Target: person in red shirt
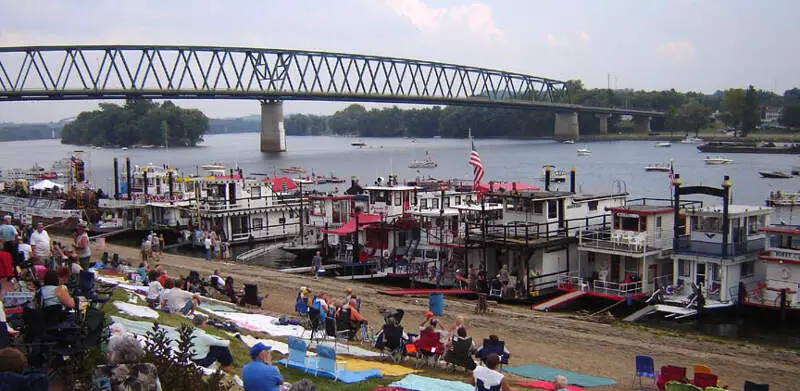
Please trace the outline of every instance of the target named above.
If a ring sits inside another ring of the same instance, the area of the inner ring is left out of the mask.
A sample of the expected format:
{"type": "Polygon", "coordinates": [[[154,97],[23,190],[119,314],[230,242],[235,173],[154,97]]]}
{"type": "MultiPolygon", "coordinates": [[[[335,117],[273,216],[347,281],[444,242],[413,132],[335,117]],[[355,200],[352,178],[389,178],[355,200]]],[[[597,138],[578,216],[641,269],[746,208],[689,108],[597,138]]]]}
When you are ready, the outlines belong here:
{"type": "Polygon", "coordinates": [[[14,277],[13,260],[11,254],[3,249],[4,242],[0,239],[0,279],[6,279],[14,277]]]}

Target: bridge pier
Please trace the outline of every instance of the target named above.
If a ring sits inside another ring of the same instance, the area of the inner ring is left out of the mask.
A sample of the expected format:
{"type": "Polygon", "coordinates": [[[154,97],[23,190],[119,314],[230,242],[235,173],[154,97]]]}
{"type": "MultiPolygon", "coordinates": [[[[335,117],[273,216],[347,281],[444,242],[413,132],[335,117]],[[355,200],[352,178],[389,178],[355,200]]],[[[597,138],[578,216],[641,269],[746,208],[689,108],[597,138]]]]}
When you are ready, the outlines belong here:
{"type": "Polygon", "coordinates": [[[651,129],[650,126],[651,116],[633,116],[634,127],[633,127],[634,133],[646,133],[644,134],[650,133],[651,129]]]}
{"type": "Polygon", "coordinates": [[[608,133],[608,129],[609,119],[611,116],[611,114],[603,113],[599,113],[595,115],[598,120],[599,128],[599,133],[602,134],[606,134],[608,133]]]}
{"type": "Polygon", "coordinates": [[[555,112],[555,123],[554,138],[562,140],[572,139],[575,140],[579,139],[579,129],[578,112],[555,112]]]}
{"type": "Polygon", "coordinates": [[[261,102],[261,133],[260,148],[261,152],[283,152],[287,150],[286,139],[283,117],[282,101],[276,100],[265,100],[261,102]]]}

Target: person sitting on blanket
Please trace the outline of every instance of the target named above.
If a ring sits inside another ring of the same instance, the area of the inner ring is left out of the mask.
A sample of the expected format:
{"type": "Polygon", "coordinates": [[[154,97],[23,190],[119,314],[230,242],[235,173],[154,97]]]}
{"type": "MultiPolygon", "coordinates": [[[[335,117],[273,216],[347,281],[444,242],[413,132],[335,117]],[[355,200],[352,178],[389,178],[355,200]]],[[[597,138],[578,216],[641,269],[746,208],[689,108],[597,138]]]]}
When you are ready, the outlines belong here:
{"type": "Polygon", "coordinates": [[[68,268],[63,267],[55,271],[48,271],[45,275],[43,285],[39,290],[39,294],[42,306],[46,314],[45,321],[49,323],[55,324],[66,320],[70,315],[66,310],[75,308],[76,302],[71,296],[68,289],[64,284],[69,280],[70,272],[68,268]]]}
{"type": "Polygon", "coordinates": [[[272,365],[271,360],[270,351],[271,347],[259,342],[252,347],[249,351],[252,361],[244,366],[242,370],[242,377],[245,391],[279,391],[280,387],[283,383],[283,379],[277,368],[272,365]]]}
{"type": "Polygon", "coordinates": [[[553,383],[554,391],[567,391],[568,381],[566,377],[561,375],[558,375],[554,378],[553,383]]]}
{"type": "Polygon", "coordinates": [[[149,282],[148,277],[148,273],[149,267],[147,263],[148,262],[141,262],[138,267],[136,273],[138,276],[143,285],[147,285],[149,282]]]}
{"type": "MultiPolygon", "coordinates": [[[[15,336],[18,332],[17,330],[13,329],[11,325],[7,322],[5,310],[3,300],[0,300],[0,323],[4,323],[8,334],[11,336],[15,336]]],[[[13,284],[9,281],[5,279],[0,279],[0,297],[4,297],[6,292],[13,289],[13,284]]]]}
{"type": "Polygon", "coordinates": [[[500,361],[499,355],[492,353],[487,356],[486,362],[486,366],[477,366],[469,380],[469,384],[476,386],[476,391],[510,391],[511,389],[507,381],[502,373],[496,370],[500,361]]]}
{"type": "MultiPolygon", "coordinates": [[[[488,340],[496,343],[499,342],[499,337],[493,334],[489,336],[488,340]]],[[[511,358],[510,357],[510,353],[506,347],[504,345],[504,351],[503,355],[505,356],[506,361],[511,358]]],[[[476,351],[476,357],[481,357],[481,353],[483,348],[483,346],[476,351]]]]}
{"type": "MultiPolygon", "coordinates": [[[[200,333],[196,333],[193,337],[193,342],[197,346],[201,345],[208,346],[209,350],[205,357],[198,359],[191,359],[197,364],[207,368],[212,366],[215,362],[219,362],[221,369],[228,374],[233,374],[233,357],[230,348],[230,340],[217,338],[207,334],[200,333]]],[[[208,317],[200,313],[194,315],[192,321],[195,326],[202,329],[206,328],[208,317]]]]}
{"type": "Polygon", "coordinates": [[[199,305],[200,301],[200,296],[180,289],[177,285],[173,288],[163,294],[162,307],[166,309],[171,313],[187,315],[191,315],[194,313],[195,307],[199,305]]]}

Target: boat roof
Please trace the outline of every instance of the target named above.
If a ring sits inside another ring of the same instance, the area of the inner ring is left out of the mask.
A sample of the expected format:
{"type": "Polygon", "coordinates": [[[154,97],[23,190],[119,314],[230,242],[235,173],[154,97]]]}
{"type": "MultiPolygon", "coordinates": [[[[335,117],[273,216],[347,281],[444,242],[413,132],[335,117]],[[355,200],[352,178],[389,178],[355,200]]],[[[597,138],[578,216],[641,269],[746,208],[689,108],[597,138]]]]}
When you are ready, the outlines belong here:
{"type": "Polygon", "coordinates": [[[513,191],[497,192],[499,191],[490,192],[486,195],[491,196],[511,197],[518,198],[525,198],[541,200],[566,198],[573,195],[573,193],[556,191],[545,191],[536,189],[538,190],[531,190],[513,191]]]}
{"type": "Polygon", "coordinates": [[[673,208],[668,206],[662,205],[627,205],[629,206],[609,208],[608,210],[614,213],[636,214],[639,215],[654,215],[667,214],[673,212],[673,208]]]}
{"type": "MultiPolygon", "coordinates": [[[[767,215],[772,213],[773,208],[761,206],[734,204],[728,206],[729,216],[741,215],[767,215]]],[[[723,211],[722,209],[722,205],[707,205],[709,206],[695,207],[687,207],[686,210],[687,215],[721,215],[723,211]]]]}
{"type": "Polygon", "coordinates": [[[794,235],[800,235],[800,225],[773,225],[766,227],[761,228],[758,230],[762,232],[773,233],[782,233],[794,235]]]}
{"type": "Polygon", "coordinates": [[[573,198],[574,201],[579,202],[591,201],[596,200],[618,198],[627,198],[629,194],[627,192],[623,193],[612,193],[582,194],[575,194],[573,198]]]}

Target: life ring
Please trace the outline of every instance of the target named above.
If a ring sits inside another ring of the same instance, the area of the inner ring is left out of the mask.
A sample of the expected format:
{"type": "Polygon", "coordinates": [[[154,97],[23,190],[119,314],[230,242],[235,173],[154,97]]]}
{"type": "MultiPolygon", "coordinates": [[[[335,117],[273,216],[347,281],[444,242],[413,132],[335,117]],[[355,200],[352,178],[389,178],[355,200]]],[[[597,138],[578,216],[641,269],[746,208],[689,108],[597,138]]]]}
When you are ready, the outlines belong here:
{"type": "Polygon", "coordinates": [[[783,268],[781,271],[781,277],[783,280],[787,280],[791,278],[791,271],[787,268],[783,268]]]}

